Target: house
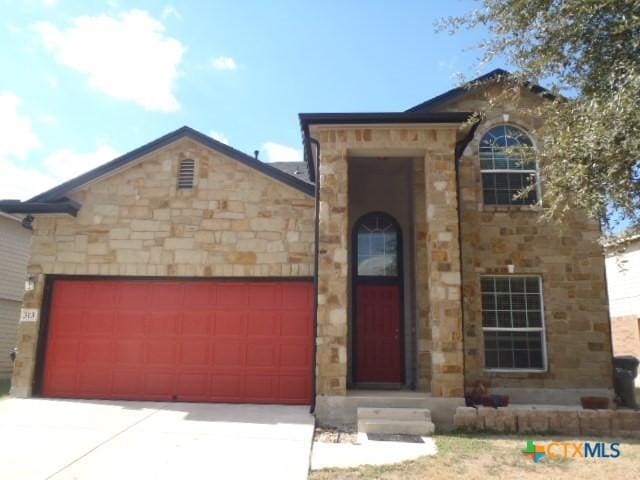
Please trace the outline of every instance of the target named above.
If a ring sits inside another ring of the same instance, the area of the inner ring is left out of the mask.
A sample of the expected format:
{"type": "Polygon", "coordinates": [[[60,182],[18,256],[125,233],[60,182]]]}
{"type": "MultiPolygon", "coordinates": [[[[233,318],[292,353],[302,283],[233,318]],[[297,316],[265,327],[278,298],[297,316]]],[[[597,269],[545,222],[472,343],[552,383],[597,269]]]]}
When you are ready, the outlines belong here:
{"type": "MultiPolygon", "coordinates": [[[[615,356],[630,355],[640,358],[640,234],[631,234],[611,242],[606,252],[606,270],[610,309],[613,351],[615,356]]],[[[636,377],[636,383],[640,386],[640,378],[636,377]]]]}
{"type": "Polygon", "coordinates": [[[31,232],[21,225],[21,219],[15,216],[0,212],[0,380],[10,379],[13,366],[9,354],[16,345],[18,322],[24,291],[27,262],[29,257],[31,232]]]}
{"type": "Polygon", "coordinates": [[[612,396],[611,340],[603,258],[597,224],[576,210],[560,225],[540,223],[537,202],[545,189],[537,177],[533,120],[522,115],[517,105],[544,101],[550,94],[538,86],[523,87],[520,98],[491,108],[487,96],[500,90],[509,73],[498,69],[480,78],[483,84],[454,89],[403,112],[300,114],[306,161],[291,174],[184,127],[25,202],[1,204],[4,211],[19,212],[33,218],[33,242],[28,271],[36,287],[25,294],[24,308],[35,309],[37,319],[20,324],[19,351],[13,378],[12,395],[62,397],[298,404],[311,404],[322,423],[354,422],[356,406],[426,404],[437,422],[444,422],[464,400],[464,393],[480,381],[494,393],[508,394],[512,402],[575,404],[583,394],[612,396]],[[531,180],[538,186],[525,198],[513,198],[531,180]],[[474,111],[485,113],[479,125],[468,121],[474,111]]]}

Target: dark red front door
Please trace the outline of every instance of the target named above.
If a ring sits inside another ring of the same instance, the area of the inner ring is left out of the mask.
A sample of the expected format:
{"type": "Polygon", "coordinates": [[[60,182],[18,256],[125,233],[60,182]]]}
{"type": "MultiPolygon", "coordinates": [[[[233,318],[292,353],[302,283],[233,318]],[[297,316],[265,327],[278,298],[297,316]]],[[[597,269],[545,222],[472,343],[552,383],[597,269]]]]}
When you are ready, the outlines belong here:
{"type": "Polygon", "coordinates": [[[365,285],[357,285],[356,325],[357,339],[356,377],[358,382],[402,382],[402,353],[400,337],[401,330],[400,285],[365,285]]]}
{"type": "Polygon", "coordinates": [[[375,212],[361,217],[355,225],[353,244],[355,248],[355,256],[353,281],[354,297],[354,328],[355,332],[353,345],[355,353],[352,357],[354,364],[354,383],[402,383],[404,379],[403,364],[402,320],[401,241],[400,229],[397,223],[391,216],[381,212],[375,212]]]}

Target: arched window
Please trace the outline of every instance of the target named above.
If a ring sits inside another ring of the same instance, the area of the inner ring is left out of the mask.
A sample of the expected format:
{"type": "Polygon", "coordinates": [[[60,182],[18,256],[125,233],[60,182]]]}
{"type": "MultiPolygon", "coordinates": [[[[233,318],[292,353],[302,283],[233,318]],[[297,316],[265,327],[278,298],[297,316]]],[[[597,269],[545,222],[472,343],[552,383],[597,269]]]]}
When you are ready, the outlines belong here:
{"type": "Polygon", "coordinates": [[[177,184],[177,189],[189,189],[193,188],[194,183],[195,169],[195,161],[192,159],[182,159],[179,164],[177,184]]]}
{"type": "Polygon", "coordinates": [[[399,250],[399,227],[392,217],[384,213],[372,213],[366,215],[359,220],[356,227],[357,247],[357,276],[398,276],[399,272],[398,258],[399,250]]]}
{"type": "Polygon", "coordinates": [[[521,129],[507,125],[500,125],[493,128],[482,137],[479,150],[482,178],[483,196],[484,204],[491,205],[512,205],[535,204],[538,199],[536,188],[532,189],[525,197],[514,198],[522,189],[537,182],[536,165],[533,144],[529,136],[521,129]]]}

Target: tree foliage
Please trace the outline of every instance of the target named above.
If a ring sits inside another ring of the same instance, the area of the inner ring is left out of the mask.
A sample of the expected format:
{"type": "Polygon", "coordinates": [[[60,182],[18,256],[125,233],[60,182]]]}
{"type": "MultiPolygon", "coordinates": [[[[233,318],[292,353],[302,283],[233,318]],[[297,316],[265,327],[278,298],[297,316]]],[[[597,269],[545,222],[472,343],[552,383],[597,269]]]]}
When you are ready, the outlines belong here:
{"type": "Polygon", "coordinates": [[[448,18],[440,25],[454,33],[462,28],[487,27],[490,37],[480,44],[484,61],[505,57],[517,70],[514,77],[518,84],[545,81],[557,95],[554,100],[544,102],[532,113],[543,116],[542,126],[534,133],[538,141],[538,152],[545,189],[544,203],[546,216],[562,219],[566,212],[575,207],[584,209],[601,222],[606,232],[616,228],[619,223],[640,225],[640,0],[480,0],[480,8],[464,16],[448,18]]]}

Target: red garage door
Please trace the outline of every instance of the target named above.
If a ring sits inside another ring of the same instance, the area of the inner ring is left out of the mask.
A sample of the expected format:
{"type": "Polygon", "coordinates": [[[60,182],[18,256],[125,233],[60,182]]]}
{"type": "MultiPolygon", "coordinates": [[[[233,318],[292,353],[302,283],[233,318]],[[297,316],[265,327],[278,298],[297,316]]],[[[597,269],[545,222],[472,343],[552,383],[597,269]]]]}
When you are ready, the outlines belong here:
{"type": "Polygon", "coordinates": [[[312,286],[309,282],[166,281],[132,280],[56,280],[53,286],[44,368],[42,391],[45,396],[81,398],[299,404],[308,404],[311,398],[312,366],[312,286]]]}

